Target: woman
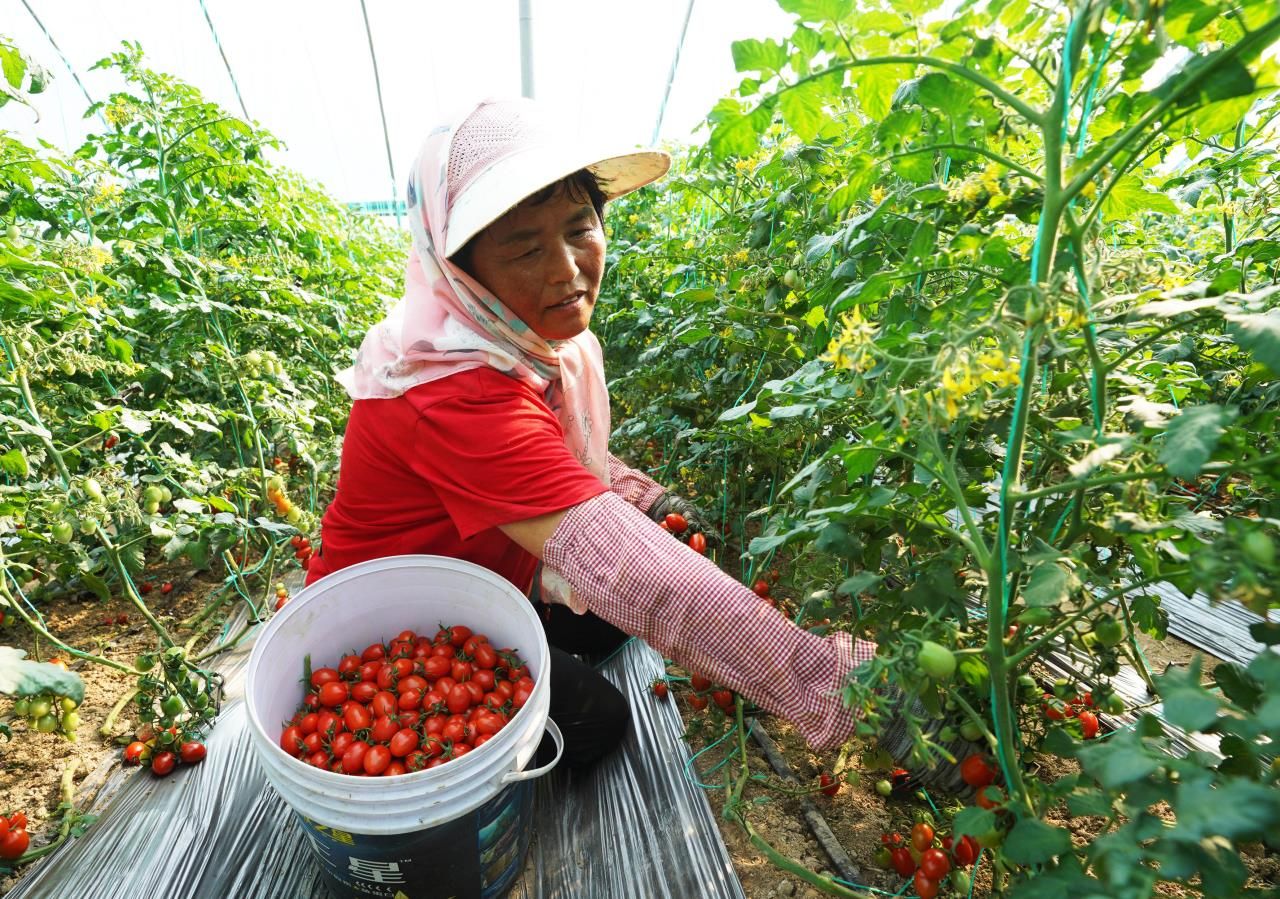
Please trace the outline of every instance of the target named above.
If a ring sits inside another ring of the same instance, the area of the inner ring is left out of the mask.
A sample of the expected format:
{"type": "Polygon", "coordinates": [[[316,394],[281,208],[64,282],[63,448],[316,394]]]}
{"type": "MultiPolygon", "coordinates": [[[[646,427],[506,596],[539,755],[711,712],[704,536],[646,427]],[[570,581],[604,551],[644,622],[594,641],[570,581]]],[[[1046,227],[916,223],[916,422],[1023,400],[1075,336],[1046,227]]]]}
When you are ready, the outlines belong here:
{"type": "Polygon", "coordinates": [[[586,151],[528,100],[482,102],[455,127],[439,127],[427,138],[410,179],[408,205],[413,234],[404,297],[364,339],[354,368],[339,376],[355,401],[345,438],[337,494],[322,521],[322,555],[312,560],[308,582],[358,561],[405,553],[433,553],[485,565],[528,593],[541,559],[540,599],[573,607],[556,609],[546,627],[552,648],[551,713],[566,733],[568,764],[587,764],[620,741],[627,716],[625,701],[601,676],[566,652],[605,651],[630,633],[644,639],[661,652],[792,721],[815,748],[837,747],[853,733],[854,721],[837,696],[845,677],[875,649],[842,633],[824,638],[806,632],[659,527],[644,513],[679,503],[649,478],[608,454],[609,406],[599,342],[588,329],[604,273],[603,203],[665,175],[670,157],[655,151],[603,154],[586,151]]]}

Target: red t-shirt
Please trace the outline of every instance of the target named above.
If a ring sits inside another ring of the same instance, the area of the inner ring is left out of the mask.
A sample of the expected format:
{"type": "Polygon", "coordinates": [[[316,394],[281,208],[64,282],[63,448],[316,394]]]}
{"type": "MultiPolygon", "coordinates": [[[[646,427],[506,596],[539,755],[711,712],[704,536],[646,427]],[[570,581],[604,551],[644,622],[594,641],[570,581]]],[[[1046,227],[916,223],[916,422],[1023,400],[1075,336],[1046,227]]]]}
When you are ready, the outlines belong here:
{"type": "Polygon", "coordinates": [[[505,536],[497,526],[562,510],[606,492],[609,488],[583,466],[565,446],[561,425],[542,397],[528,385],[485,366],[415,387],[398,398],[355,400],[345,435],[336,497],[322,518],[322,554],[311,558],[307,584],[333,571],[370,559],[394,555],[426,553],[464,559],[496,572],[527,593],[538,560],[505,536]]]}

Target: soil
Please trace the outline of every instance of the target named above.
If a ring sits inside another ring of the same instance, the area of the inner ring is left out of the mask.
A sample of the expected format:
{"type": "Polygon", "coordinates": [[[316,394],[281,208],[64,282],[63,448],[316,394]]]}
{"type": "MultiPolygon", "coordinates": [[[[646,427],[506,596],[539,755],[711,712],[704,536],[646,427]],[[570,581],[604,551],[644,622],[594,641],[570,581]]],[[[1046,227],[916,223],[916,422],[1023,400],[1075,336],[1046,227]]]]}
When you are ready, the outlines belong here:
{"type": "MultiPolygon", "coordinates": [[[[44,640],[38,639],[20,621],[0,631],[0,643],[25,650],[29,659],[63,658],[84,681],[85,695],[79,710],[81,722],[74,742],[57,733],[39,733],[30,728],[26,717],[14,717],[8,696],[0,700],[0,722],[12,728],[12,740],[0,742],[0,812],[25,811],[33,850],[45,845],[56,836],[59,824],[60,782],[67,765],[76,766],[73,782],[76,806],[85,809],[92,801],[93,784],[101,785],[103,768],[120,763],[122,743],[130,741],[137,721],[131,721],[132,709],[127,707],[117,718],[111,736],[98,733],[114,705],[136,684],[136,676],[95,662],[71,659],[44,640]],[[89,790],[81,789],[88,780],[89,790]]],[[[41,607],[48,631],[70,646],[131,666],[139,654],[159,648],[154,632],[128,600],[118,596],[105,603],[91,593],[76,597],[65,597],[41,607]],[[126,615],[127,623],[115,623],[126,615]]],[[[157,585],[146,597],[147,605],[180,644],[194,635],[179,624],[202,609],[208,595],[222,580],[212,573],[158,567],[149,569],[144,579],[157,585]],[[157,587],[168,579],[174,587],[167,595],[157,587]]],[[[0,875],[0,896],[8,892],[18,880],[15,874],[0,875]]],[[[203,646],[210,637],[202,635],[198,642],[203,646]]]]}

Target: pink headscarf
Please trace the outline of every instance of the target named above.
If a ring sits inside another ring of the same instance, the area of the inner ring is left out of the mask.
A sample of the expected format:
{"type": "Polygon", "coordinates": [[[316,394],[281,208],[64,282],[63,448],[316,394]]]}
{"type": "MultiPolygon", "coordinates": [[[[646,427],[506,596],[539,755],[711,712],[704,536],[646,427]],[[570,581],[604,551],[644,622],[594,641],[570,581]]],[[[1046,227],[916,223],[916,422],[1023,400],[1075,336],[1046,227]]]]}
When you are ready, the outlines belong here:
{"type": "MultiPolygon", "coordinates": [[[[599,342],[589,329],[568,340],[546,340],[539,336],[495,296],[441,254],[447,232],[450,192],[450,151],[459,126],[439,126],[426,139],[410,176],[407,200],[413,243],[408,259],[404,294],[363,340],[354,366],[336,375],[353,399],[397,397],[416,386],[486,365],[530,386],[544,398],[562,425],[566,445],[580,462],[607,486],[609,482],[607,441],[610,433],[610,409],[599,342]]],[[[544,567],[543,592],[546,600],[565,602],[581,612],[586,606],[571,598],[568,584],[544,567]]],[[[470,181],[478,172],[460,173],[470,181]]]]}

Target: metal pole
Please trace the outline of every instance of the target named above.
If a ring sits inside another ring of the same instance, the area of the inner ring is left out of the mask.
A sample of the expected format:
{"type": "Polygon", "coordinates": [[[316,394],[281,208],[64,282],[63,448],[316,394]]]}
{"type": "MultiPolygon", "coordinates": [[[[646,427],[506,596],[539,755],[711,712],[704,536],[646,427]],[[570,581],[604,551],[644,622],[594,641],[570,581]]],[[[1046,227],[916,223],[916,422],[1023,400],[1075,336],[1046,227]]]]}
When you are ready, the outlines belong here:
{"type": "Polygon", "coordinates": [[[694,6],[694,0],[689,0],[679,39],[673,57],[668,79],[653,132],[651,143],[656,146],[663,121],[665,117],[665,112],[675,77],[678,69],[681,53],[686,37],[694,6]]]}
{"type": "Polygon", "coordinates": [[[519,0],[520,29],[521,69],[521,88],[522,96],[528,98],[534,98],[532,42],[532,23],[531,0],[519,0]]]}

